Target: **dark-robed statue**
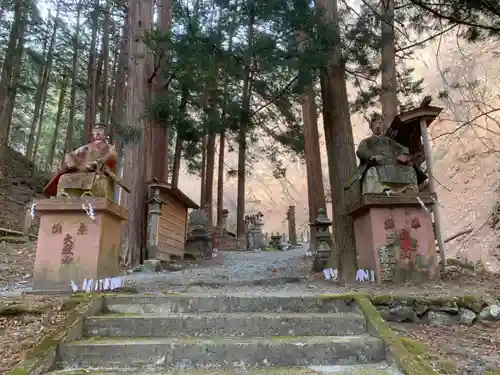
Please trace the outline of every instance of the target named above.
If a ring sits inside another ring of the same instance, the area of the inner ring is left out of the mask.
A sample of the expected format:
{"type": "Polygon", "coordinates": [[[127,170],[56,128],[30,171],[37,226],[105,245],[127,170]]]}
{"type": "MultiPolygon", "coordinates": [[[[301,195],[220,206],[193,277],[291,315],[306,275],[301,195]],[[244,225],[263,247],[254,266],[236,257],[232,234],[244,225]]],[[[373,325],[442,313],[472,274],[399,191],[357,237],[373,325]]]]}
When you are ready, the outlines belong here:
{"type": "Polygon", "coordinates": [[[414,192],[418,192],[417,173],[411,163],[411,158],[409,154],[409,149],[400,144],[387,136],[383,135],[383,122],[380,114],[376,113],[372,117],[370,123],[370,128],[373,133],[373,135],[361,141],[356,153],[360,161],[358,176],[362,184],[362,194],[378,194],[388,192],[399,193],[414,192]]]}

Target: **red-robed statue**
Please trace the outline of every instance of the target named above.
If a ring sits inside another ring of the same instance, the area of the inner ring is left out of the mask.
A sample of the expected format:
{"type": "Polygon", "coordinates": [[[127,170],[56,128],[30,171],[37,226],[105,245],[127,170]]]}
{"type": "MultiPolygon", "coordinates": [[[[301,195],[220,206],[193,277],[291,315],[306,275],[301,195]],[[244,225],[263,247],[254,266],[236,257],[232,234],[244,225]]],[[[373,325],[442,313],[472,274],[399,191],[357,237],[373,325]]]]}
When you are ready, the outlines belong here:
{"type": "Polygon", "coordinates": [[[65,160],[62,167],[56,174],[45,188],[44,192],[47,196],[70,197],[92,196],[96,197],[112,199],[114,192],[116,177],[116,151],[114,146],[107,143],[105,134],[106,128],[104,125],[98,124],[92,128],[92,138],[91,142],[65,155],[65,160]]]}

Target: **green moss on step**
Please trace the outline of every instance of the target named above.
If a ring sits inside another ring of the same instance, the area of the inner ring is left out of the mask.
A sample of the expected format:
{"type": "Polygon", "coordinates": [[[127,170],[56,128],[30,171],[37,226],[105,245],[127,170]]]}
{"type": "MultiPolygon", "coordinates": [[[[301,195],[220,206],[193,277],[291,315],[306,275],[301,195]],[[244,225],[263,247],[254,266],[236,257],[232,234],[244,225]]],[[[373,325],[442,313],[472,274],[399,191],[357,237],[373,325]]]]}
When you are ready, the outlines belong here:
{"type": "Polygon", "coordinates": [[[446,359],[441,359],[437,361],[437,363],[441,372],[443,372],[445,374],[453,374],[456,372],[457,368],[456,363],[450,360],[446,359]]]}
{"type": "Polygon", "coordinates": [[[389,351],[396,362],[406,375],[436,375],[438,374],[425,360],[409,351],[398,334],[392,330],[388,324],[383,319],[375,307],[371,302],[366,295],[357,295],[355,299],[364,315],[370,324],[378,333],[380,337],[387,346],[389,351]]]}
{"type": "Polygon", "coordinates": [[[64,301],[63,306],[66,310],[72,310],[64,321],[63,325],[48,334],[36,345],[26,353],[25,360],[18,363],[7,375],[24,375],[31,374],[33,369],[33,363],[36,363],[38,359],[42,359],[50,350],[55,350],[66,335],[71,326],[81,317],[83,312],[89,305],[95,296],[91,294],[76,293],[68,299],[64,301]]]}
{"type": "Polygon", "coordinates": [[[405,337],[401,337],[401,339],[404,345],[410,353],[421,356],[427,353],[428,347],[424,342],[417,340],[412,339],[405,337]]]}
{"type": "Polygon", "coordinates": [[[12,370],[7,374],[10,375],[29,375],[29,371],[25,369],[21,368],[16,368],[12,370]]]}

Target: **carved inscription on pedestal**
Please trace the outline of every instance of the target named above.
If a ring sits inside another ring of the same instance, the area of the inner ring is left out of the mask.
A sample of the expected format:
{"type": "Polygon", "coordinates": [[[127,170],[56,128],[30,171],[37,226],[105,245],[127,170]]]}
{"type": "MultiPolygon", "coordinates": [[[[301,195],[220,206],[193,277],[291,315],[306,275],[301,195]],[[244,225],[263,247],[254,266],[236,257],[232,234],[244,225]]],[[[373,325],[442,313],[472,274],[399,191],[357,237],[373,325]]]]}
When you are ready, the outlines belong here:
{"type": "Polygon", "coordinates": [[[88,228],[85,223],[80,223],[79,227],[77,231],[77,235],[84,235],[88,233],[88,228]]]}
{"type": "Polygon", "coordinates": [[[52,234],[61,234],[62,232],[62,225],[60,223],[57,223],[53,224],[53,225],[51,230],[52,234]]]}
{"type": "Polygon", "coordinates": [[[75,241],[74,243],[73,235],[72,237],[69,233],[65,235],[65,236],[61,253],[61,264],[68,264],[72,263],[74,258],[74,254],[73,252],[75,241]]]}

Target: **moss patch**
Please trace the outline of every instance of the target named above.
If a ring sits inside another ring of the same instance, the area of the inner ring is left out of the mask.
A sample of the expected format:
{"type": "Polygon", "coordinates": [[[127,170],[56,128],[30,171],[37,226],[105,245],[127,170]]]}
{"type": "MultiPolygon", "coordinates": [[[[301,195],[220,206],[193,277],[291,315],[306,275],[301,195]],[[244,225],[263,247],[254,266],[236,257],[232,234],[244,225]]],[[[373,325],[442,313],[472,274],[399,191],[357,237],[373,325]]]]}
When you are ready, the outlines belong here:
{"type": "Polygon", "coordinates": [[[443,372],[445,374],[453,374],[456,372],[457,368],[456,363],[450,360],[446,359],[441,359],[437,361],[437,363],[441,372],[443,372]]]}
{"type": "MultiPolygon", "coordinates": [[[[418,355],[411,352],[407,347],[402,339],[402,337],[392,330],[388,324],[383,319],[375,307],[366,295],[356,295],[355,299],[364,315],[368,321],[378,333],[380,337],[388,347],[388,349],[395,361],[404,372],[408,375],[437,375],[438,373],[434,371],[430,364],[418,355]]],[[[408,340],[407,344],[411,342],[408,340]]],[[[414,349],[413,345],[410,346],[414,349]]]]}
{"type": "Polygon", "coordinates": [[[426,344],[420,341],[412,339],[405,337],[401,337],[403,344],[409,352],[415,355],[423,355],[427,353],[428,347],[426,344]]]}
{"type": "Polygon", "coordinates": [[[96,297],[92,294],[76,293],[68,299],[64,301],[62,308],[69,312],[69,314],[65,320],[63,325],[48,334],[36,345],[26,353],[25,360],[17,364],[7,375],[25,375],[32,373],[33,367],[40,360],[51,350],[56,349],[57,347],[67,334],[72,325],[81,317],[83,312],[89,307],[91,301],[96,297]]]}

